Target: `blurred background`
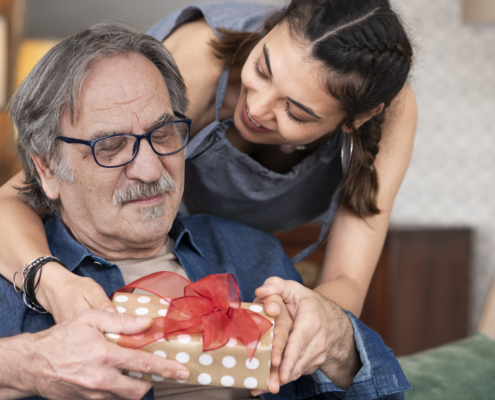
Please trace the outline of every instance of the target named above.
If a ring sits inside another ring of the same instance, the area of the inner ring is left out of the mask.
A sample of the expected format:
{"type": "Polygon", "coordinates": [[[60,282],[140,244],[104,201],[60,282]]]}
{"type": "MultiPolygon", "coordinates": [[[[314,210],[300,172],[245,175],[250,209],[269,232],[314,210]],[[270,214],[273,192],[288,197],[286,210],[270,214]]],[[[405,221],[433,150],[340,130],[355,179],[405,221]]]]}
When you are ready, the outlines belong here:
{"type": "MultiPolygon", "coordinates": [[[[363,317],[382,334],[392,347],[396,336],[404,336],[408,321],[414,321],[417,328],[416,336],[421,336],[430,329],[434,339],[398,351],[404,354],[460,337],[474,331],[479,321],[495,270],[495,1],[488,0],[393,0],[393,4],[402,18],[415,45],[416,57],[410,83],[417,97],[419,116],[416,140],[410,166],[395,203],[389,237],[370,293],[369,306],[363,317]]],[[[6,15],[7,39],[0,34],[4,63],[0,65],[0,76],[7,71],[8,79],[0,84],[0,106],[8,96],[38,58],[57,41],[94,23],[111,20],[129,23],[144,30],[169,12],[194,2],[189,0],[30,0],[0,0],[0,14],[6,15]]],[[[3,113],[1,117],[0,146],[0,178],[4,183],[17,169],[13,155],[13,142],[7,116],[3,113]]],[[[310,225],[297,232],[279,236],[289,253],[294,252],[319,229],[310,225]]],[[[300,267],[310,286],[314,285],[314,274],[323,255],[318,252],[300,267]]],[[[257,1],[283,5],[280,1],[257,1]]],[[[407,340],[419,343],[420,339],[416,337],[407,340]]]]}

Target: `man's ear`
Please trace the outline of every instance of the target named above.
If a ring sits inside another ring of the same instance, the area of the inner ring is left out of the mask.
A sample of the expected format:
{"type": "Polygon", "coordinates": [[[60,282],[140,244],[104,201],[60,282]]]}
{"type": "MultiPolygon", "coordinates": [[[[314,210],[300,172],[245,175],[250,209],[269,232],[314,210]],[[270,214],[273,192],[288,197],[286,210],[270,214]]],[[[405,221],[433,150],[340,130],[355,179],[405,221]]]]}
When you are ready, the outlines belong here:
{"type": "Polygon", "coordinates": [[[59,198],[60,194],[59,188],[60,180],[52,171],[44,158],[30,154],[32,160],[35,166],[42,183],[42,187],[47,197],[51,199],[51,200],[55,200],[59,198]]]}
{"type": "MultiPolygon", "coordinates": [[[[384,103],[381,103],[381,104],[372,110],[368,112],[358,115],[353,125],[355,130],[356,129],[357,129],[366,122],[383,111],[384,107],[384,103]]],[[[353,130],[346,124],[344,124],[341,128],[343,132],[349,133],[353,130]]]]}

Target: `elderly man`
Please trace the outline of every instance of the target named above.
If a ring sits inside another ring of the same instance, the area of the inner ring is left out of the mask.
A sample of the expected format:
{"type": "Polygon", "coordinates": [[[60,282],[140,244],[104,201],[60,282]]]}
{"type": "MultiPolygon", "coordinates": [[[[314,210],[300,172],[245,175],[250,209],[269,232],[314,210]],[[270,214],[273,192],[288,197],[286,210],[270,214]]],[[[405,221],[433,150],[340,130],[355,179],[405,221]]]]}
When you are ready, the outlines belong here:
{"type": "MultiPolygon", "coordinates": [[[[269,277],[276,276],[301,282],[300,278],[274,238],[254,229],[205,215],[184,218],[176,216],[183,190],[184,172],[184,150],[189,137],[190,122],[182,113],[187,107],[184,83],[171,57],[161,44],[148,36],[134,33],[122,27],[108,24],[97,26],[65,40],[52,49],[38,64],[15,95],[11,112],[19,133],[19,146],[27,182],[24,192],[31,204],[43,204],[51,210],[45,226],[51,251],[72,272],[95,280],[110,294],[132,280],[159,270],[174,271],[194,281],[213,273],[232,273],[238,278],[242,301],[253,301],[255,289],[269,277]]],[[[149,355],[105,343],[102,332],[114,331],[134,333],[144,329],[150,322],[92,311],[54,328],[52,315],[36,313],[37,303],[30,297],[26,305],[10,284],[2,279],[0,283],[0,336],[12,336],[0,341],[0,397],[11,398],[36,395],[59,398],[140,398],[148,387],[146,383],[114,373],[126,369],[146,371],[180,380],[187,376],[185,368],[176,362],[149,355]],[[43,364],[35,361],[30,374],[25,362],[36,343],[45,347],[43,364]],[[32,375],[42,367],[54,369],[48,382],[36,382],[32,375]],[[15,361],[23,367],[14,368],[8,376],[18,376],[5,384],[1,373],[15,361]],[[101,374],[102,378],[90,379],[93,363],[99,363],[93,375],[101,374]],[[119,385],[108,383],[110,369],[119,385]],[[65,351],[69,366],[59,360],[65,351]],[[47,330],[25,336],[12,335],[47,330]],[[79,359],[73,355],[78,346],[79,359]],[[140,361],[133,363],[131,353],[140,361]]],[[[328,302],[338,323],[336,343],[327,353],[327,361],[311,375],[304,376],[282,387],[277,397],[284,399],[307,398],[394,398],[409,387],[396,361],[377,335],[333,303],[328,302]]],[[[159,383],[154,388],[156,397],[235,399],[252,398],[248,390],[159,383]]],[[[153,399],[153,391],[144,397],[153,399]]]]}

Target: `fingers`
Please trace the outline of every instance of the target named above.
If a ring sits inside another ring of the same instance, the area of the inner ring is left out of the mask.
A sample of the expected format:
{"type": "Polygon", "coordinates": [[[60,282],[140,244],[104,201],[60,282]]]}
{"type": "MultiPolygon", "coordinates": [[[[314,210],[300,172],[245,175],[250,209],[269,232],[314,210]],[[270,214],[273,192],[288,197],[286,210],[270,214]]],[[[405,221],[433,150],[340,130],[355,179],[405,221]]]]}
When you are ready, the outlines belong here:
{"type": "Polygon", "coordinates": [[[152,323],[152,319],[148,317],[137,317],[122,313],[105,313],[94,310],[86,310],[80,314],[80,318],[83,318],[87,324],[98,329],[101,333],[110,333],[131,335],[143,332],[149,328],[152,323]]]}
{"type": "Polygon", "coordinates": [[[117,309],[112,302],[108,297],[102,287],[93,280],[86,281],[87,288],[83,294],[86,301],[90,308],[106,312],[117,313],[117,309]]]}
{"type": "Polygon", "coordinates": [[[139,350],[128,349],[115,345],[115,351],[119,351],[117,357],[121,360],[118,366],[119,369],[132,371],[136,373],[147,373],[157,375],[164,378],[169,378],[179,380],[187,380],[189,377],[189,372],[186,366],[176,361],[169,359],[165,359],[159,356],[139,350]]]}

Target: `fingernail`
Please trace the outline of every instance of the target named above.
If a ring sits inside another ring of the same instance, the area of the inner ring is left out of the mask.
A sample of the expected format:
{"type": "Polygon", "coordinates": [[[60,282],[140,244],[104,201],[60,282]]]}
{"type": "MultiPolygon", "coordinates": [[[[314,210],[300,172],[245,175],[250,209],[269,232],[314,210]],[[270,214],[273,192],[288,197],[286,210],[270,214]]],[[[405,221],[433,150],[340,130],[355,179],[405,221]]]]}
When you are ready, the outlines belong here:
{"type": "Polygon", "coordinates": [[[152,321],[152,318],[148,317],[137,317],[136,320],[137,323],[141,325],[150,325],[152,321]]]}
{"type": "Polygon", "coordinates": [[[267,310],[271,313],[276,314],[280,314],[281,310],[280,306],[278,304],[274,303],[270,303],[267,307],[267,310]]]}
{"type": "Polygon", "coordinates": [[[190,374],[188,370],[178,370],[176,374],[176,378],[179,380],[187,380],[189,378],[190,374]]]}

